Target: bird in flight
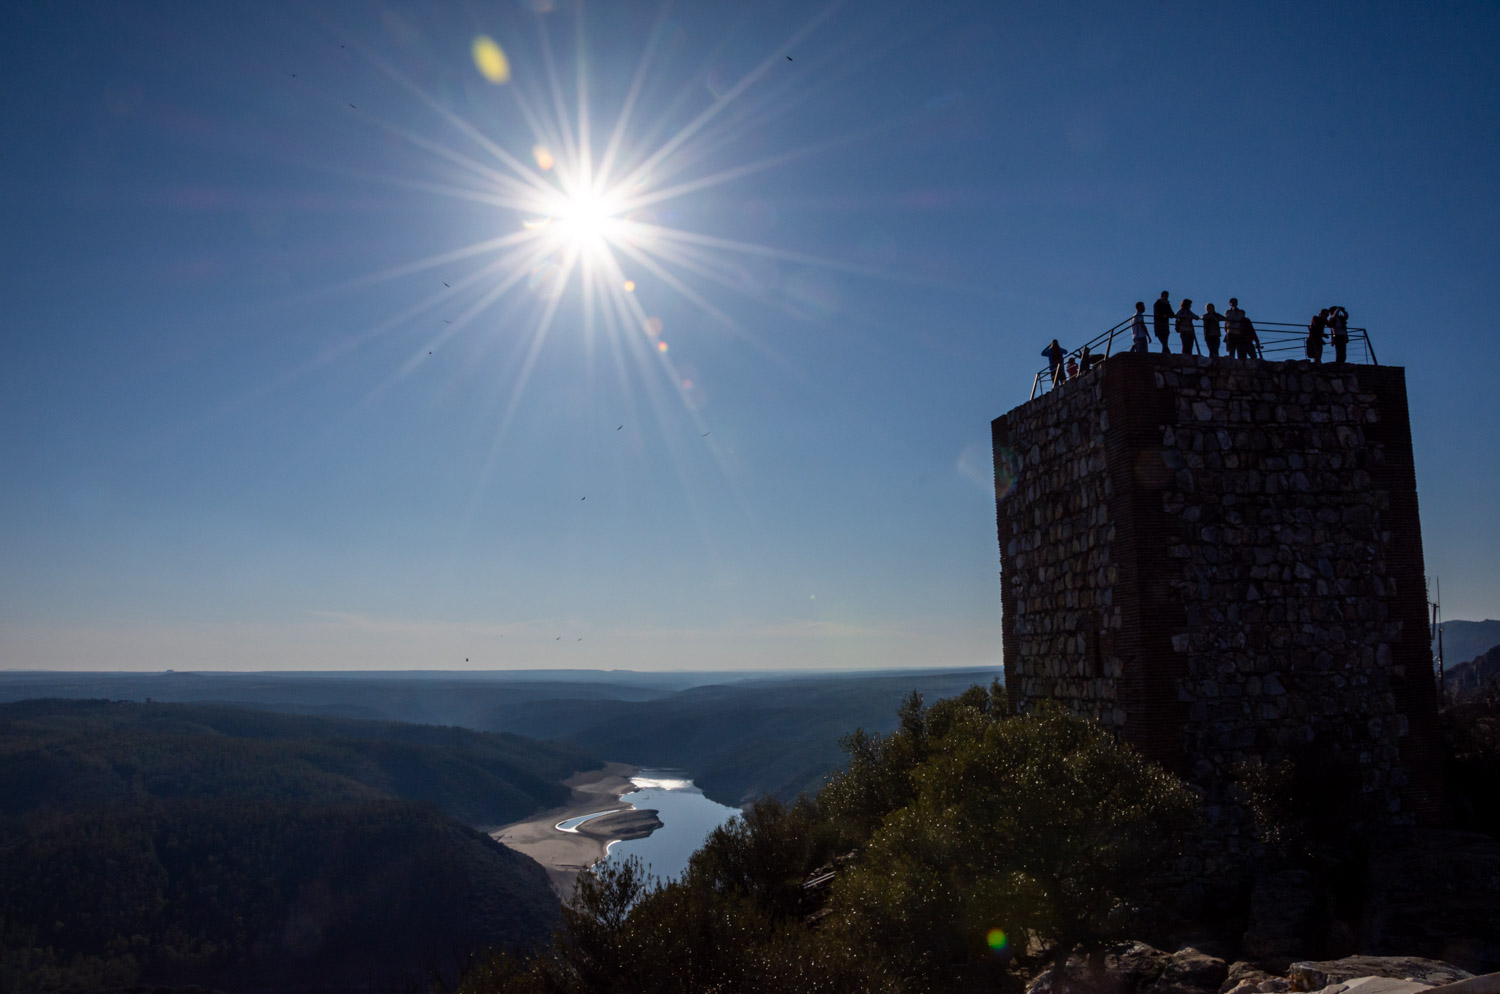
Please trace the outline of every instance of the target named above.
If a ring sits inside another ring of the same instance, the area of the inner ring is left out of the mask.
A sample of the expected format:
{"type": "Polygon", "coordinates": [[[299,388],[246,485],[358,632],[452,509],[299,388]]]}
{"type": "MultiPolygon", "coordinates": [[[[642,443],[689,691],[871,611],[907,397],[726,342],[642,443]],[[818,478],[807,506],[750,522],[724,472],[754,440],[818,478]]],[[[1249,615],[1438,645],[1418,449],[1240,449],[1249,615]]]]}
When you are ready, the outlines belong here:
{"type": "Polygon", "coordinates": [[[442,284],[446,287],[449,287],[449,284],[445,282],[442,284]]]}
{"type": "Polygon", "coordinates": [[[617,431],[622,429],[623,427],[623,425],[621,425],[617,427],[617,431]]]}
{"type": "Polygon", "coordinates": [[[705,432],[700,435],[700,437],[707,437],[712,434],[710,433],[712,432],[705,432]]]}
{"type": "Polygon", "coordinates": [[[584,496],[580,498],[581,502],[583,500],[586,500],[586,496],[584,496]]]}
{"type": "Polygon", "coordinates": [[[349,106],[353,109],[357,109],[357,108],[354,104],[350,103],[347,105],[349,106]]]}
{"type": "Polygon", "coordinates": [[[788,61],[794,61],[792,57],[790,56],[788,56],[786,57],[788,61]]]}

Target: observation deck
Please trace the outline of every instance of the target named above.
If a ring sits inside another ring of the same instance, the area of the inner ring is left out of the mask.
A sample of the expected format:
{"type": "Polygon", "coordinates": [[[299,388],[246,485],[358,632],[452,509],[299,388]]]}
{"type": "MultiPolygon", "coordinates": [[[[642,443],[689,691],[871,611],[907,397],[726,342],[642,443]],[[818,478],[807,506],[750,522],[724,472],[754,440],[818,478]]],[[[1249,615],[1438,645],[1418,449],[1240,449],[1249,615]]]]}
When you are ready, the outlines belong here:
{"type": "MultiPolygon", "coordinates": [[[[1308,327],[1300,324],[1251,320],[1257,339],[1257,360],[1282,361],[1305,359],[1308,327]]],[[[1086,348],[1092,357],[1102,362],[1115,353],[1130,351],[1133,314],[1077,347],[1065,352],[1062,369],[1066,369],[1069,359],[1077,361],[1086,348]]],[[[1346,364],[1379,365],[1367,328],[1347,327],[1346,364]]],[[[1180,355],[1180,341],[1174,316],[1169,341],[1169,353],[1163,353],[1152,329],[1152,319],[1148,314],[1148,353],[1180,355]]],[[[1029,398],[1054,385],[1050,366],[1043,366],[1034,375],[1029,398]]],[[[1194,354],[1207,355],[1201,320],[1194,320],[1194,354]]],[[[1330,331],[1325,333],[1324,356],[1333,356],[1330,331]]],[[[1257,361],[1253,360],[1234,360],[1222,353],[1218,359],[1229,361],[1257,361]]],[[[1221,313],[1221,332],[1225,324],[1221,313]]],[[[1065,382],[1065,378],[1059,378],[1057,383],[1065,382]]]]}

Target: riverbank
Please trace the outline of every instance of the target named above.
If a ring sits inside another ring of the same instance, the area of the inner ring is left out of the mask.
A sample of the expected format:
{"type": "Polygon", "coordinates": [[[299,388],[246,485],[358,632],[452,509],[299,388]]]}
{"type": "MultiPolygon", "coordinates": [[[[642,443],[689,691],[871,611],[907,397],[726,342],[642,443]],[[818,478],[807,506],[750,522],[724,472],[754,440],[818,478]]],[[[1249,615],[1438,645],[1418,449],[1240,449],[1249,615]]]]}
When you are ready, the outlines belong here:
{"type": "Polygon", "coordinates": [[[630,777],[639,772],[637,767],[611,762],[603,768],[576,774],[563,783],[573,790],[569,800],[562,805],[523,821],[504,826],[491,833],[496,840],[533,858],[546,869],[555,890],[564,898],[570,896],[578,873],[604,857],[611,841],[646,837],[662,825],[655,811],[639,811],[620,800],[621,795],[635,789],[630,777]],[[562,831],[556,827],[559,823],[601,812],[606,813],[583,822],[571,831],[562,831]]]}

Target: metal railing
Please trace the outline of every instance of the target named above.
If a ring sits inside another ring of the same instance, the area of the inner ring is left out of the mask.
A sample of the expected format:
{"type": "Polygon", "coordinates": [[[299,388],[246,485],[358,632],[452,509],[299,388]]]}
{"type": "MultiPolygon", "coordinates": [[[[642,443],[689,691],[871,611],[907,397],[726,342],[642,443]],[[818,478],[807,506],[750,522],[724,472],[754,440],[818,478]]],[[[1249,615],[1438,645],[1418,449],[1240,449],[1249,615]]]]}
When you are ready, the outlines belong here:
{"type": "MultiPolygon", "coordinates": [[[[1075,349],[1065,352],[1055,381],[1050,364],[1035,373],[1029,399],[1034,399],[1044,381],[1055,386],[1074,377],[1065,376],[1068,359],[1079,360],[1086,348],[1098,364],[1109,358],[1118,342],[1123,342],[1122,351],[1128,351],[1133,343],[1131,329],[1133,314],[1075,349]]],[[[1295,323],[1251,321],[1257,337],[1256,350],[1259,360],[1278,361],[1306,358],[1307,326],[1295,323]]],[[[1345,362],[1379,365],[1366,328],[1349,327],[1345,362]]],[[[1202,335],[1202,321],[1193,321],[1194,333],[1193,354],[1208,354],[1202,335]]],[[[1168,354],[1180,354],[1181,339],[1177,332],[1174,316],[1167,349],[1168,354]]],[[[1155,338],[1153,324],[1148,317],[1148,352],[1163,354],[1160,340],[1155,338]]],[[[1330,363],[1334,355],[1330,330],[1325,332],[1324,355],[1330,363]]],[[[1220,316],[1221,338],[1226,323],[1220,316]]],[[[1220,358],[1229,358],[1226,351],[1221,350],[1220,358]]]]}

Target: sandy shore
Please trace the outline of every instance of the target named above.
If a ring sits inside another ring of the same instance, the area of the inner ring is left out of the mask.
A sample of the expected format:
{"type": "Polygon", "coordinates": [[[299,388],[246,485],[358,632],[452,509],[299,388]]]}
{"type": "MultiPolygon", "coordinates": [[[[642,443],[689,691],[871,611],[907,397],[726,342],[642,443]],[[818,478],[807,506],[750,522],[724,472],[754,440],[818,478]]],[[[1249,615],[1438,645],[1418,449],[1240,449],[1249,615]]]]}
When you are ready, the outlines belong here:
{"type": "Polygon", "coordinates": [[[491,833],[495,839],[535,859],[547,870],[555,890],[565,898],[571,894],[577,873],[604,857],[610,841],[644,837],[662,825],[653,812],[637,811],[619,799],[620,795],[634,789],[629,777],[639,772],[638,768],[611,762],[603,768],[577,774],[563,782],[573,790],[569,800],[562,805],[523,821],[504,826],[491,833]],[[573,833],[556,829],[557,823],[597,812],[612,812],[607,815],[584,822],[573,833]]]}

